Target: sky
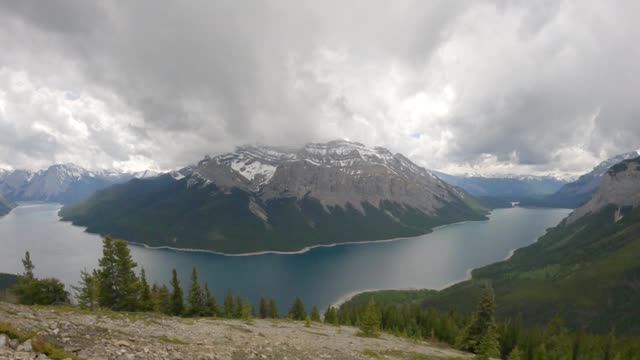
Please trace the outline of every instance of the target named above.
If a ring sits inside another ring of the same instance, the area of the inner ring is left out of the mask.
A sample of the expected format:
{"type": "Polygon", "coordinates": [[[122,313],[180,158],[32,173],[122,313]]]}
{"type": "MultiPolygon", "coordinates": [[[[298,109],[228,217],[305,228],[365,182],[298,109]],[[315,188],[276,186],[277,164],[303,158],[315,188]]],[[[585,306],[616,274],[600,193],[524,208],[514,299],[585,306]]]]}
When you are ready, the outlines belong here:
{"type": "Polygon", "coordinates": [[[194,163],[208,154],[215,155],[245,144],[296,145],[344,138],[402,153],[424,167],[455,173],[494,174],[520,174],[574,176],[589,170],[601,160],[640,147],[640,48],[637,44],[640,2],[628,1],[497,0],[451,1],[368,0],[168,1],[0,0],[0,168],[41,168],[54,163],[72,162],[90,169],[107,168],[168,170],[194,163]]]}

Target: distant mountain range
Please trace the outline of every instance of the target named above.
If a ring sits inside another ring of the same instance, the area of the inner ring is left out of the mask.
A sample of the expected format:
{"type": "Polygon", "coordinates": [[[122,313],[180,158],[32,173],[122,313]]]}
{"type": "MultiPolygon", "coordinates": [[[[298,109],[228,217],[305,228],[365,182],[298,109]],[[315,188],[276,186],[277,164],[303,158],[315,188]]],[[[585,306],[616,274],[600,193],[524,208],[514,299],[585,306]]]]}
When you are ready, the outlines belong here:
{"type": "Polygon", "coordinates": [[[94,193],[98,190],[136,178],[157,176],[157,173],[146,171],[135,173],[127,173],[115,170],[90,171],[73,164],[58,164],[41,171],[17,170],[6,170],[0,169],[0,193],[8,200],[13,202],[22,201],[45,201],[66,204],[73,203],[94,193]]]}
{"type": "Polygon", "coordinates": [[[264,146],[245,146],[232,153],[206,158],[195,166],[151,179],[131,181],[99,192],[85,201],[71,206],[65,206],[61,212],[63,219],[87,227],[90,232],[110,234],[154,246],[203,249],[229,253],[241,253],[265,251],[295,251],[316,245],[386,239],[424,234],[439,225],[466,220],[485,220],[485,209],[470,195],[463,190],[448,184],[400,154],[394,154],[381,147],[370,148],[358,143],[346,141],[308,144],[300,149],[264,146]]]}
{"type": "Polygon", "coordinates": [[[623,161],[637,157],[639,154],[636,150],[616,156],[602,162],[594,168],[588,173],[581,176],[576,180],[566,184],[553,194],[539,198],[530,198],[521,200],[521,205],[526,206],[553,207],[566,208],[575,208],[585,203],[589,200],[600,184],[603,177],[612,166],[623,161]]]}
{"type": "Polygon", "coordinates": [[[441,291],[424,292],[423,307],[433,306],[445,310],[453,309],[458,311],[471,312],[476,305],[482,290],[487,283],[491,283],[496,293],[497,315],[502,319],[513,319],[520,316],[526,325],[544,325],[557,314],[573,329],[582,329],[605,334],[614,329],[617,334],[640,334],[640,260],[640,156],[614,164],[604,163],[595,169],[593,175],[582,179],[598,179],[599,185],[590,200],[576,209],[556,227],[552,228],[534,244],[518,250],[507,260],[473,270],[471,280],[459,283],[441,291]]]}
{"type": "Polygon", "coordinates": [[[489,207],[510,207],[512,202],[518,202],[528,199],[532,199],[541,198],[552,194],[559,190],[567,181],[548,176],[497,176],[493,177],[452,175],[436,171],[431,171],[436,175],[450,184],[460,187],[479,199],[489,207]]]}
{"type": "Polygon", "coordinates": [[[1,193],[0,196],[0,216],[6,215],[15,205],[11,202],[9,202],[1,193]]]}

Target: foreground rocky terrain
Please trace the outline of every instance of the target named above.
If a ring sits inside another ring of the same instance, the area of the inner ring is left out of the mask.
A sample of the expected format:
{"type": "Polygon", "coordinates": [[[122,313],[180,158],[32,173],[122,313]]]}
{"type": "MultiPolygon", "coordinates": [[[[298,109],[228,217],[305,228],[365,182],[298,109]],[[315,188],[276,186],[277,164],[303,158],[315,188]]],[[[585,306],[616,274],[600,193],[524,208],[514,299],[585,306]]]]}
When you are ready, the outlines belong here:
{"type": "MultiPolygon", "coordinates": [[[[153,314],[100,312],[90,313],[71,308],[49,307],[28,307],[0,302],[0,322],[7,323],[17,330],[36,334],[53,344],[82,359],[298,359],[449,359],[468,358],[472,356],[442,346],[384,335],[377,339],[356,336],[357,329],[350,327],[337,327],[316,323],[306,328],[304,323],[284,320],[254,320],[250,323],[237,320],[191,319],[169,317],[153,314]]],[[[0,359],[47,359],[46,355],[35,353],[31,348],[30,342],[18,342],[0,334],[0,359]]]]}

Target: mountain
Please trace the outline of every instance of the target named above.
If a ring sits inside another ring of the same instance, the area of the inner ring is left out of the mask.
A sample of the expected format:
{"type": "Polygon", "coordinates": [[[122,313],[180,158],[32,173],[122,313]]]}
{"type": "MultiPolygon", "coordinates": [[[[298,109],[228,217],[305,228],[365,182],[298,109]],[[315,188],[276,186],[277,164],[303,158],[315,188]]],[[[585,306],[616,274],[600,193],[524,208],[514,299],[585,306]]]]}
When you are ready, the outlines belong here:
{"type": "Polygon", "coordinates": [[[92,172],[73,164],[57,164],[46,169],[34,172],[26,170],[0,170],[0,190],[10,201],[39,201],[58,202],[64,204],[75,202],[92,194],[96,191],[112,185],[128,181],[138,176],[151,176],[148,172],[137,174],[124,173],[117,170],[104,170],[92,172]]]}
{"type": "Polygon", "coordinates": [[[503,176],[493,177],[450,175],[441,172],[431,171],[437,176],[448,183],[461,188],[484,202],[490,207],[510,207],[512,202],[517,202],[531,198],[538,198],[553,194],[566,184],[566,181],[550,176],[503,176]]]}
{"type": "Polygon", "coordinates": [[[1,193],[0,196],[0,216],[6,215],[6,214],[10,212],[10,211],[15,205],[7,200],[1,193]]]}
{"type": "Polygon", "coordinates": [[[530,199],[522,202],[522,205],[540,206],[547,207],[552,207],[575,208],[587,202],[591,196],[597,189],[603,177],[612,166],[623,161],[637,157],[640,154],[636,151],[619,155],[604,161],[598,165],[590,172],[581,176],[575,181],[564,185],[558,191],[551,195],[540,199],[530,199]]]}
{"type": "Polygon", "coordinates": [[[345,141],[333,141],[328,143],[310,144],[298,149],[266,146],[244,146],[234,152],[202,160],[195,166],[151,179],[139,179],[107,189],[76,205],[64,207],[61,212],[63,219],[87,227],[90,232],[109,234],[149,245],[212,250],[227,253],[243,253],[263,251],[297,251],[310,246],[414,236],[429,232],[435,226],[460,221],[485,219],[485,210],[467,193],[446,183],[400,154],[393,154],[382,147],[370,148],[358,143],[345,141]]]}
{"type": "Polygon", "coordinates": [[[474,270],[471,280],[459,283],[442,291],[426,293],[423,306],[434,306],[443,310],[454,309],[468,312],[473,309],[485,284],[490,282],[495,290],[498,317],[504,319],[521,316],[527,325],[543,325],[559,314],[571,328],[607,333],[614,327],[617,334],[640,334],[640,269],[640,157],[617,163],[603,174],[601,183],[591,200],[575,210],[557,226],[548,230],[536,243],[518,250],[507,260],[474,270]]]}

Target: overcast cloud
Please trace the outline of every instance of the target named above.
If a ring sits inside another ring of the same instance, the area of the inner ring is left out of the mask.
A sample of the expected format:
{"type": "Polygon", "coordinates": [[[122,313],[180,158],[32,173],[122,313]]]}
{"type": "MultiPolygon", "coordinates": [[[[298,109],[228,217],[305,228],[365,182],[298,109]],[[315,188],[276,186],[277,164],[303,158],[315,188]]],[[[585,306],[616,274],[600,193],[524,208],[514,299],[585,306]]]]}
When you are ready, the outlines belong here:
{"type": "Polygon", "coordinates": [[[246,143],[291,145],[342,138],[388,147],[427,167],[452,172],[555,174],[580,174],[608,156],[640,148],[640,48],[637,44],[640,3],[629,1],[298,1],[57,1],[0,1],[0,167],[37,168],[60,162],[73,162],[89,168],[170,169],[193,163],[207,154],[217,154],[246,143]]]}

